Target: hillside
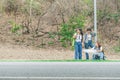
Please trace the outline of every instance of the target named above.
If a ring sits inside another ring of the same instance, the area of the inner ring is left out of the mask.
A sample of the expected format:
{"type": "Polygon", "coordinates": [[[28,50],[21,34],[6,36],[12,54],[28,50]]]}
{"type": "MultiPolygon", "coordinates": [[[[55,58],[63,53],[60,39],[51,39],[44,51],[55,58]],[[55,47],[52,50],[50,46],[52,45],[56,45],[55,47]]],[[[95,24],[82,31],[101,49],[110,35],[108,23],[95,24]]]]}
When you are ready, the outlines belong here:
{"type": "MultiPolygon", "coordinates": [[[[79,27],[77,26],[83,27],[83,31],[85,31],[85,29],[89,27],[93,27],[93,0],[32,0],[1,0],[0,3],[0,45],[4,47],[0,49],[2,49],[7,46],[17,46],[21,48],[23,45],[25,49],[29,48],[32,50],[31,51],[35,49],[39,50],[43,49],[41,53],[48,53],[48,55],[52,48],[53,49],[59,54],[60,51],[63,50],[63,55],[61,56],[68,56],[67,60],[68,59],[72,58],[70,57],[69,56],[73,56],[73,51],[71,51],[71,39],[67,38],[63,39],[65,37],[61,34],[61,28],[66,25],[67,25],[69,30],[74,31],[71,27],[79,27]],[[64,50],[65,52],[66,53],[70,53],[70,55],[66,54],[64,54],[64,50]],[[48,50],[48,52],[45,51],[48,50]],[[61,41],[62,38],[63,40],[61,41]]],[[[110,57],[107,59],[112,59],[110,55],[115,56],[118,60],[119,58],[120,52],[119,48],[120,44],[119,39],[120,41],[120,0],[97,0],[98,20],[98,39],[102,44],[104,47],[106,55],[110,57]]],[[[4,57],[0,59],[6,59],[4,57]]],[[[41,59],[43,59],[44,58],[39,58],[41,59]]],[[[51,53],[55,54],[52,52],[51,52],[51,53]]],[[[38,58],[34,58],[37,59],[39,59],[38,58]]],[[[36,52],[37,53],[40,51],[36,52]]],[[[112,58],[115,59],[114,57],[112,58]]]]}

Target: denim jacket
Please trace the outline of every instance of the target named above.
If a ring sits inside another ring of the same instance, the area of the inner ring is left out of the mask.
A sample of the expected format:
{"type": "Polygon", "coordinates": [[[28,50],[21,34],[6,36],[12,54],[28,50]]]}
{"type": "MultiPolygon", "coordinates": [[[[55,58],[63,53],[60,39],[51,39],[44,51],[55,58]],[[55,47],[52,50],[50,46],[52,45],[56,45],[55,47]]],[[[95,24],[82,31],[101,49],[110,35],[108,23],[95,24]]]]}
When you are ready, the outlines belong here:
{"type": "MultiPolygon", "coordinates": [[[[87,32],[84,36],[84,42],[87,43],[88,43],[88,39],[87,34],[88,36],[87,32]]],[[[92,32],[91,31],[91,36],[94,37],[96,36],[96,33],[92,32]]],[[[92,40],[92,39],[91,38],[91,40],[92,40]]]]}

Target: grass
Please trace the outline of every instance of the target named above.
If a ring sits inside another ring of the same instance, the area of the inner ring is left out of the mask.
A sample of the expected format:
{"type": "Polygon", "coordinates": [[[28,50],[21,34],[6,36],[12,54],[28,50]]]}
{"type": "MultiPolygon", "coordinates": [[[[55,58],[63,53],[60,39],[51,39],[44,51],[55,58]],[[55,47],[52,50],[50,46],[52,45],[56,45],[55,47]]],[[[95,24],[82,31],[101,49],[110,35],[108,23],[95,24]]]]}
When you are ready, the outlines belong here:
{"type": "Polygon", "coordinates": [[[114,49],[116,53],[119,53],[120,51],[120,46],[115,46],[114,49]]]}
{"type": "Polygon", "coordinates": [[[120,60],[0,60],[0,62],[120,62],[120,60]]]}

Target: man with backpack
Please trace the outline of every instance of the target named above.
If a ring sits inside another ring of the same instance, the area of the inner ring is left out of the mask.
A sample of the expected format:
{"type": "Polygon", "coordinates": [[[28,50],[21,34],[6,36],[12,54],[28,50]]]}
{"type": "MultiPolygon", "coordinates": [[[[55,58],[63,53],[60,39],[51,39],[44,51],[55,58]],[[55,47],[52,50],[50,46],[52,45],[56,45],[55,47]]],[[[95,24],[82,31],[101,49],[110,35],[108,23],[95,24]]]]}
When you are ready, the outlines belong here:
{"type": "MultiPolygon", "coordinates": [[[[92,32],[91,28],[88,28],[85,34],[84,35],[84,45],[85,49],[93,48],[94,46],[92,40],[93,36],[94,38],[96,34],[93,32],[92,32]]],[[[86,53],[86,60],[89,60],[89,55],[86,51],[85,55],[86,53]]]]}

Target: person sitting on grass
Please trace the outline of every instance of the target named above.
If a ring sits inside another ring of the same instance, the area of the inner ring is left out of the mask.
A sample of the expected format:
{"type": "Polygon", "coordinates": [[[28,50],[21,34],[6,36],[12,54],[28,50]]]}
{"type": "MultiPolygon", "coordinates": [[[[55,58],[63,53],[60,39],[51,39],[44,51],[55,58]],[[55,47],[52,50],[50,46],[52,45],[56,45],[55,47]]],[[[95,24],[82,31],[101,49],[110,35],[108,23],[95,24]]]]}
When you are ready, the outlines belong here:
{"type": "Polygon", "coordinates": [[[99,42],[96,42],[95,47],[92,48],[96,50],[97,51],[93,54],[92,58],[93,56],[93,60],[104,60],[104,54],[103,49],[99,42]]]}

